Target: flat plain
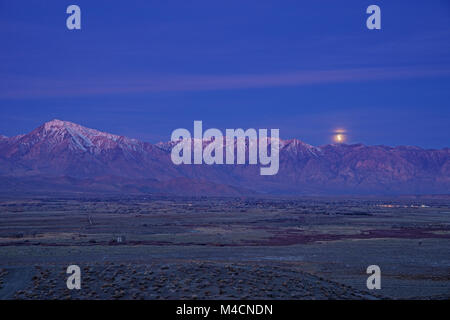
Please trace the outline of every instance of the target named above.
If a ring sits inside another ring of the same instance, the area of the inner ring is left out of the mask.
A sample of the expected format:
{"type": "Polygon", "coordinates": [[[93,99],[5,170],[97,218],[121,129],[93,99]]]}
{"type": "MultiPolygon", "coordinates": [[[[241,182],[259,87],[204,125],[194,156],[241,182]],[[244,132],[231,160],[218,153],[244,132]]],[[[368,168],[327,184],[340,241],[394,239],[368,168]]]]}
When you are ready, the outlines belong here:
{"type": "Polygon", "coordinates": [[[450,299],[450,199],[446,197],[364,198],[352,197],[326,198],[317,197],[299,198],[210,198],[196,198],[153,196],[56,196],[1,197],[0,202],[0,299],[324,299],[450,299]],[[66,268],[73,264],[81,267],[82,290],[68,290],[66,268]],[[381,269],[381,290],[368,290],[366,269],[369,265],[378,265],[381,269]]]}

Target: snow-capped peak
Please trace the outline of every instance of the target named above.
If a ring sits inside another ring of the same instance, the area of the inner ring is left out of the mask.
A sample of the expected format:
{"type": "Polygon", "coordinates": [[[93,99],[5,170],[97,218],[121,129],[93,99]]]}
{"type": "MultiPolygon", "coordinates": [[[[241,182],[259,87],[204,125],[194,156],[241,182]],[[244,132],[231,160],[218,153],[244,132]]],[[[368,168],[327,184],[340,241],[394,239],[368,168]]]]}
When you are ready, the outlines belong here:
{"type": "Polygon", "coordinates": [[[54,120],[47,122],[37,130],[38,136],[45,139],[52,144],[57,144],[70,139],[69,148],[73,150],[80,150],[84,152],[98,153],[102,150],[114,148],[119,146],[123,149],[135,150],[138,144],[137,140],[99,131],[94,129],[87,128],[72,122],[55,119],[54,120]]]}
{"type": "Polygon", "coordinates": [[[119,139],[121,136],[111,134],[88,128],[82,126],[68,121],[64,121],[56,119],[48,122],[44,124],[44,131],[47,133],[57,132],[62,130],[66,130],[72,134],[84,136],[88,138],[99,137],[99,136],[108,138],[115,141],[119,139]]]}

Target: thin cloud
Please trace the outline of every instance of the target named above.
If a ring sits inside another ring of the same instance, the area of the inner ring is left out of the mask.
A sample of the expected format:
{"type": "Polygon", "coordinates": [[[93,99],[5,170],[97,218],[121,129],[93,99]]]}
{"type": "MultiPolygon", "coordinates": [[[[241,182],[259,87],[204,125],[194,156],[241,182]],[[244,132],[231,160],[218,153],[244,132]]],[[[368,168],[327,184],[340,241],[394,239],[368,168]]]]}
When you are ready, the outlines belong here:
{"type": "Polygon", "coordinates": [[[370,68],[326,70],[308,70],[289,73],[271,74],[210,75],[156,76],[152,75],[145,77],[140,76],[125,78],[121,77],[113,78],[100,78],[90,77],[86,80],[34,78],[26,77],[13,77],[3,76],[0,86],[0,99],[22,99],[52,97],[62,97],[142,93],[196,91],[233,90],[259,88],[289,87],[339,83],[351,83],[386,80],[395,80],[434,77],[445,77],[450,75],[450,68],[410,68],[402,67],[400,68],[370,68]]]}

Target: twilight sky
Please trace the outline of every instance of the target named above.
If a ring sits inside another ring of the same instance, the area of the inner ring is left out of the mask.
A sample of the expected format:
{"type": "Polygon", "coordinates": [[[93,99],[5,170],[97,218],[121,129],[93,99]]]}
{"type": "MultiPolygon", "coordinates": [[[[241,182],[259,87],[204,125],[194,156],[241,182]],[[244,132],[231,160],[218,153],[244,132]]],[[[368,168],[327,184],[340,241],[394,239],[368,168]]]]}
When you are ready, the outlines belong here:
{"type": "Polygon", "coordinates": [[[279,128],[281,138],[297,138],[315,145],[330,144],[333,131],[341,127],[348,132],[348,143],[399,145],[416,145],[428,148],[450,147],[450,2],[446,0],[379,0],[237,1],[231,0],[181,1],[25,0],[0,0],[0,134],[11,136],[30,131],[44,122],[56,118],[72,121],[86,126],[151,142],[166,141],[174,129],[182,127],[193,131],[193,120],[203,120],[204,128],[279,128]],[[72,32],[66,28],[66,7],[71,4],[80,5],[82,12],[82,30],[72,32]],[[372,4],[380,5],[382,15],[382,30],[366,29],[366,8],[372,4]]]}

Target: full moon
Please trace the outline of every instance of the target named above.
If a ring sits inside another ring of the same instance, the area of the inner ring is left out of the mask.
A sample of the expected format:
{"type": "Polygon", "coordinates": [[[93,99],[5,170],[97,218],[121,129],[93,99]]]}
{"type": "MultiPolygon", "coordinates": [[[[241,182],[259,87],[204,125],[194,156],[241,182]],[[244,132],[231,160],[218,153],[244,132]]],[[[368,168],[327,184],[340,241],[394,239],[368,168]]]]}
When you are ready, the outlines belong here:
{"type": "Polygon", "coordinates": [[[334,132],[333,139],[335,143],[344,143],[346,139],[345,131],[341,129],[339,130],[337,130],[334,132]]]}

